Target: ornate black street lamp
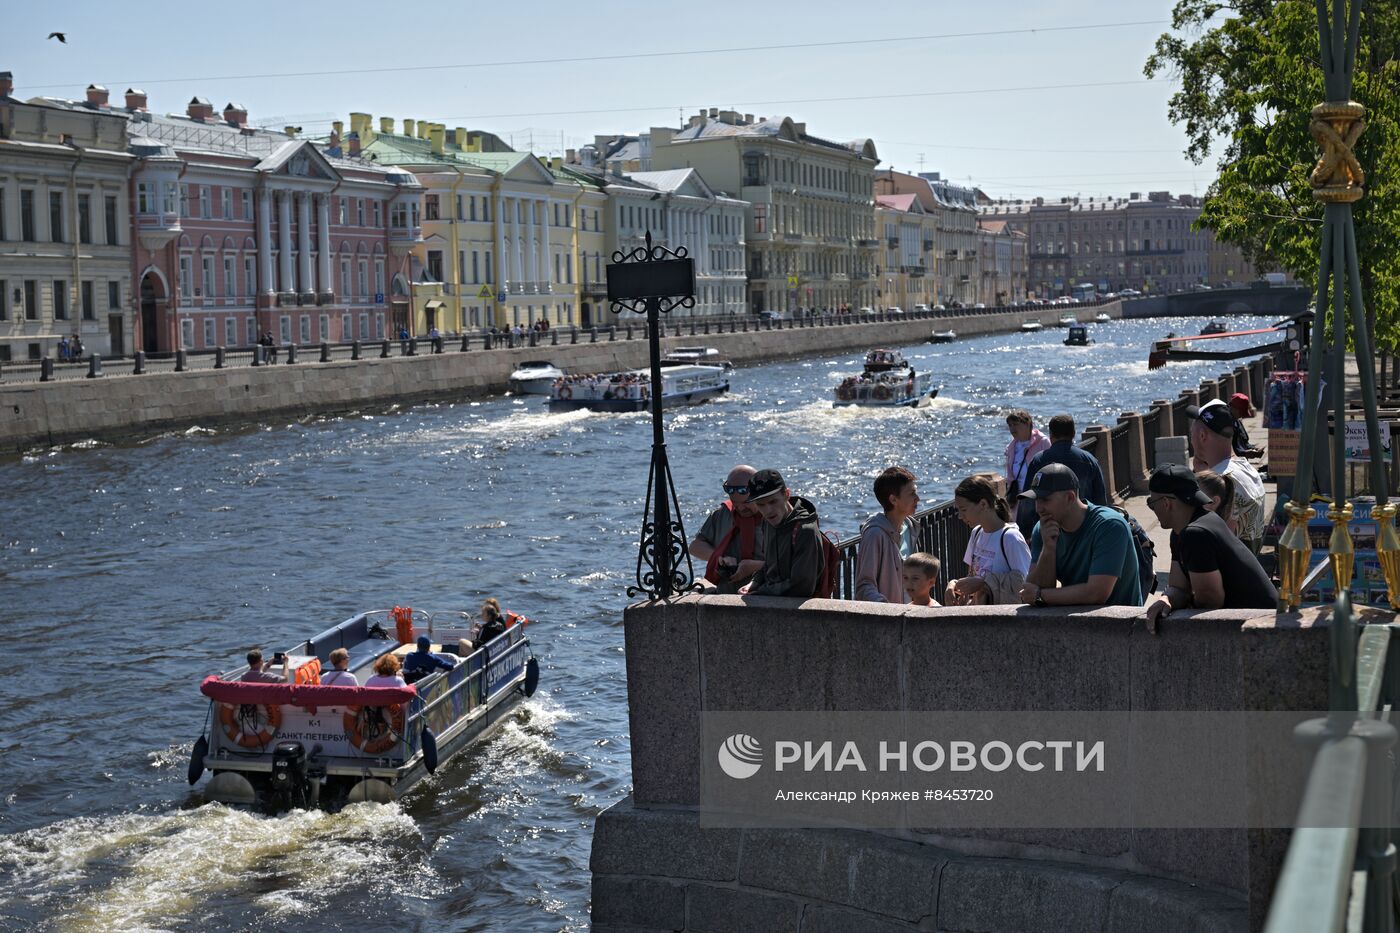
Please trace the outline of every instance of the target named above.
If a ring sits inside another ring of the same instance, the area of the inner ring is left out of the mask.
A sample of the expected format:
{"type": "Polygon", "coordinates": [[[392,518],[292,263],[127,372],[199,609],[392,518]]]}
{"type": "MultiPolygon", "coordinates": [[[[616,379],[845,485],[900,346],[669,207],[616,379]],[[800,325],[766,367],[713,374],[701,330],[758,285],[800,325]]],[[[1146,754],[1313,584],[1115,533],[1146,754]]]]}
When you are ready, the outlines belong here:
{"type": "Polygon", "coordinates": [[[629,311],[646,314],[648,327],[653,439],[650,471],[637,566],[637,585],[627,587],[629,597],[645,594],[654,599],[663,599],[695,588],[694,575],[666,451],[663,422],[663,387],[660,362],[659,315],[677,308],[693,309],[695,288],[694,265],[683,246],[676,249],[653,245],[650,231],[646,233],[644,246],[615,251],[605,271],[611,312],[629,311]]]}

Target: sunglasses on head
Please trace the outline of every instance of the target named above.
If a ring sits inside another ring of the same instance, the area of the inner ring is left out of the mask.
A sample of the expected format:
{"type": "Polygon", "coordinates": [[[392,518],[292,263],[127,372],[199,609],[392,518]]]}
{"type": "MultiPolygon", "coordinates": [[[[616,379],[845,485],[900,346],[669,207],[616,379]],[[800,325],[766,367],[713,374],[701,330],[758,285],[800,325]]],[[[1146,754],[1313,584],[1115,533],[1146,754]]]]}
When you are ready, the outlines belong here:
{"type": "Polygon", "coordinates": [[[725,493],[730,494],[746,495],[750,491],[747,484],[732,485],[727,483],[723,483],[722,487],[725,493]]]}

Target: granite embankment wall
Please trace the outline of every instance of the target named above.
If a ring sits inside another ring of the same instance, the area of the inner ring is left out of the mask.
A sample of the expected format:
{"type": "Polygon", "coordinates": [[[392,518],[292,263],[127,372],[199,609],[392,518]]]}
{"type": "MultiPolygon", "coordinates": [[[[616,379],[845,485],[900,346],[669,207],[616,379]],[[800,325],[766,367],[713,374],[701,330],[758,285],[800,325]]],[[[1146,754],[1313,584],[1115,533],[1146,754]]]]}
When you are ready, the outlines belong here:
{"type": "MultiPolygon", "coordinates": [[[[594,930],[937,931],[1152,931],[1159,933],[1259,930],[1288,837],[1286,830],[1204,829],[954,829],[931,826],[882,831],[712,828],[700,824],[702,747],[702,714],[708,711],[1010,711],[1310,710],[1326,708],[1327,613],[1279,615],[1237,610],[1173,614],[1156,635],[1146,633],[1139,608],[1083,610],[1001,606],[939,609],[822,600],[689,596],[666,603],[634,604],[624,614],[634,794],[598,817],[592,854],[594,930]]],[[[1250,765],[1250,782],[1289,763],[1257,760],[1250,765]]]]}
{"type": "MultiPolygon", "coordinates": [[[[559,345],[548,344],[530,348],[458,351],[430,354],[423,345],[418,356],[380,359],[372,346],[361,361],[316,362],[310,352],[298,364],[126,375],[36,383],[0,384],[0,449],[12,450],[91,437],[119,437],[221,422],[253,422],[272,417],[347,410],[420,400],[473,397],[506,390],[509,375],[524,360],[548,358],[570,372],[605,372],[641,367],[648,363],[644,326],[636,324],[630,341],[624,331],[579,334],[576,345],[562,332],[559,345]]],[[[768,329],[665,337],[662,348],[701,344],[714,347],[739,364],[922,341],[935,329],[954,329],[961,337],[1014,330],[1029,318],[1052,324],[1066,308],[1020,310],[951,317],[895,319],[865,323],[768,329]]],[[[1120,303],[1078,309],[1083,320],[1101,312],[1121,316],[1120,303]]]]}

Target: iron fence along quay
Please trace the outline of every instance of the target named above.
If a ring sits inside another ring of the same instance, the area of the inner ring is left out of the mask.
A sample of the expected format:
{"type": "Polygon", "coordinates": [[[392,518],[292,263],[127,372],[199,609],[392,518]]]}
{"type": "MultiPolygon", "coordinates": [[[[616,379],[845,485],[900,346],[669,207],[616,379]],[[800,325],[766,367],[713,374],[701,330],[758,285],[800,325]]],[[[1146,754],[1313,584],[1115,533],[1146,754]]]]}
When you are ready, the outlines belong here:
{"type": "MultiPolygon", "coordinates": [[[[41,382],[94,377],[284,364],[293,356],[297,364],[464,352],[531,348],[647,338],[645,322],[639,317],[603,327],[552,327],[546,331],[531,330],[520,336],[483,331],[424,336],[332,343],[291,344],[266,347],[243,346],[137,354],[131,357],[103,357],[94,375],[90,356],[78,361],[60,361],[49,358],[0,363],[0,382],[41,382]]],[[[984,308],[932,309],[924,311],[813,314],[775,319],[754,315],[702,316],[664,323],[662,336],[679,338],[735,333],[973,317],[1019,312],[1064,313],[1065,308],[1095,308],[1111,301],[1099,299],[1070,306],[1013,305],[984,308]]]]}

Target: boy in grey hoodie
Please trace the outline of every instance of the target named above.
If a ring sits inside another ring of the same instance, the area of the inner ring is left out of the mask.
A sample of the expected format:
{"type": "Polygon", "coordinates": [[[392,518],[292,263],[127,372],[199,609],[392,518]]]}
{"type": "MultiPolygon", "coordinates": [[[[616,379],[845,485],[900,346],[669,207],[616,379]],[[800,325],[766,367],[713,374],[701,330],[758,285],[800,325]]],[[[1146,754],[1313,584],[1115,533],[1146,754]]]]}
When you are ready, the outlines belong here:
{"type": "Polygon", "coordinates": [[[780,473],[774,469],[759,470],[749,482],[749,501],[770,527],[764,537],[764,566],[754,574],[749,583],[739,589],[741,595],[785,596],[805,599],[812,597],[825,571],[825,557],[817,513],[812,503],[803,497],[791,496],[780,473]]]}
{"type": "Polygon", "coordinates": [[[857,600],[903,604],[909,602],[902,576],[904,559],[901,550],[901,534],[906,521],[916,512],[919,501],[914,474],[902,467],[889,467],[875,479],[874,492],[883,512],[868,519],[863,525],[858,553],[855,596],[857,600]]]}

